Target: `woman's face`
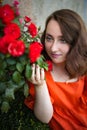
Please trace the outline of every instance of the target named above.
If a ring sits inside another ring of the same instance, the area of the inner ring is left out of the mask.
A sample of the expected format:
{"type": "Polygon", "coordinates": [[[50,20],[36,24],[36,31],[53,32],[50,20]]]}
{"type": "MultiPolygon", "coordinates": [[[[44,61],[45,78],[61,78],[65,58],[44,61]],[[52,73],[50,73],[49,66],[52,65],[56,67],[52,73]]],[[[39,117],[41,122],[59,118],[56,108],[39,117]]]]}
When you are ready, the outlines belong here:
{"type": "Polygon", "coordinates": [[[46,29],[45,44],[46,51],[49,56],[51,59],[53,63],[58,63],[56,64],[64,63],[66,59],[66,56],[69,51],[70,47],[69,44],[65,41],[61,32],[60,26],[59,25],[56,21],[52,19],[53,20],[50,20],[48,24],[46,29]]]}

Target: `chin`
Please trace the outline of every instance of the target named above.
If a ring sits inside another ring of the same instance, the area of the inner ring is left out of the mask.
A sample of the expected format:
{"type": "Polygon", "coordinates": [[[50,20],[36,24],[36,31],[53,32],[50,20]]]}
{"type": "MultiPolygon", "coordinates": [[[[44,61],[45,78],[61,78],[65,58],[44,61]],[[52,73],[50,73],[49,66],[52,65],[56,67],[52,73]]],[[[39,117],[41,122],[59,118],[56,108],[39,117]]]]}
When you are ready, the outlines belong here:
{"type": "Polygon", "coordinates": [[[65,64],[65,60],[59,60],[61,61],[56,60],[52,60],[53,63],[56,64],[65,64]]]}

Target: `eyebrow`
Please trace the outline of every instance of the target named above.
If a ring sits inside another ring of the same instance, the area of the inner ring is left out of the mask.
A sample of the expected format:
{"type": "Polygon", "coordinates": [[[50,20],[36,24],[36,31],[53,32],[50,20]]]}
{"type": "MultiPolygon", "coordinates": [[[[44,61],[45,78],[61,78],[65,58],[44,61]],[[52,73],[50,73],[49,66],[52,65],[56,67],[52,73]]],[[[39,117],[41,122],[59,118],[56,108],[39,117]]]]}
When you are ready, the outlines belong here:
{"type": "Polygon", "coordinates": [[[46,35],[51,36],[53,35],[47,33],[46,35]]]}
{"type": "MultiPolygon", "coordinates": [[[[53,37],[51,34],[47,33],[45,34],[48,36],[53,37]]],[[[58,38],[64,38],[62,34],[61,36],[58,36],[58,38]]]]}

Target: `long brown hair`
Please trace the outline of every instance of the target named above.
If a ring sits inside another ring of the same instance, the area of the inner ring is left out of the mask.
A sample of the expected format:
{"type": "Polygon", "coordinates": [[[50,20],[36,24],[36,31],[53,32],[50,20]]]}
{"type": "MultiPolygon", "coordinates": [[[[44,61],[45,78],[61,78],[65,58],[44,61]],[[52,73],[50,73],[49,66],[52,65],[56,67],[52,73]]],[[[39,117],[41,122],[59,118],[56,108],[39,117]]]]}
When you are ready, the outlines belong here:
{"type": "MultiPolygon", "coordinates": [[[[66,58],[66,63],[65,67],[67,71],[71,77],[81,76],[87,74],[87,31],[84,23],[81,17],[75,12],[69,9],[60,9],[62,10],[58,10],[54,12],[47,18],[45,26],[45,29],[42,35],[41,40],[41,41],[44,46],[45,42],[45,38],[46,30],[48,24],[51,19],[53,19],[57,21],[60,26],[61,30],[62,33],[64,38],[71,47],[69,52],[66,58]]],[[[49,60],[49,57],[46,52],[44,47],[44,51],[42,52],[47,60],[48,58],[49,60]]]]}

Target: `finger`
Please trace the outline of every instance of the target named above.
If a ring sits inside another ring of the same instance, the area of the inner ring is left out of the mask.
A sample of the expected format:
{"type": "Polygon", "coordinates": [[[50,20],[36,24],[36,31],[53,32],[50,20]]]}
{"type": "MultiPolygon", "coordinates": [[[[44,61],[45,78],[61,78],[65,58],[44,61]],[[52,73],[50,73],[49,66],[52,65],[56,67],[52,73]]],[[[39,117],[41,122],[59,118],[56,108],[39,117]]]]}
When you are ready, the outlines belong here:
{"type": "Polygon", "coordinates": [[[35,80],[35,64],[33,64],[32,67],[32,71],[31,80],[35,80]]]}
{"type": "Polygon", "coordinates": [[[41,68],[41,80],[44,80],[45,76],[44,70],[45,69],[41,68]]]}
{"type": "Polygon", "coordinates": [[[36,65],[36,78],[35,76],[36,80],[38,80],[39,82],[40,78],[40,69],[39,65],[36,65]]]}

